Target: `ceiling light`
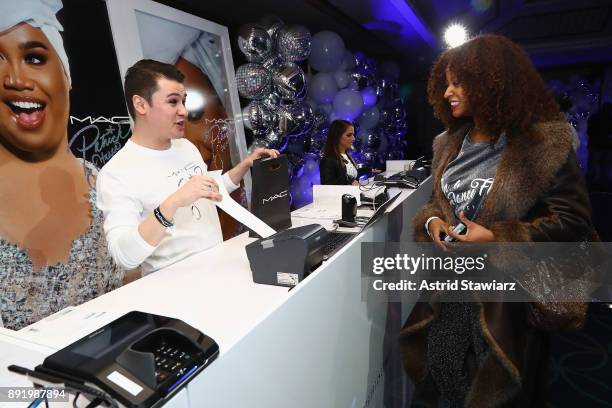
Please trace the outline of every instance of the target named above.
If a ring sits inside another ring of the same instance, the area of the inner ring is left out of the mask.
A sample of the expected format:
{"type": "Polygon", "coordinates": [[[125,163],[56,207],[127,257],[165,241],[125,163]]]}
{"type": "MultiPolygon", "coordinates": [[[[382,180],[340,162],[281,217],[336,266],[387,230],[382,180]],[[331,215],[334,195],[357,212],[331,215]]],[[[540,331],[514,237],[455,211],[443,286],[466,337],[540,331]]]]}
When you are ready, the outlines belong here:
{"type": "Polygon", "coordinates": [[[444,40],[450,48],[458,46],[464,43],[467,39],[467,32],[465,27],[459,24],[451,24],[445,31],[444,36],[444,40]]]}

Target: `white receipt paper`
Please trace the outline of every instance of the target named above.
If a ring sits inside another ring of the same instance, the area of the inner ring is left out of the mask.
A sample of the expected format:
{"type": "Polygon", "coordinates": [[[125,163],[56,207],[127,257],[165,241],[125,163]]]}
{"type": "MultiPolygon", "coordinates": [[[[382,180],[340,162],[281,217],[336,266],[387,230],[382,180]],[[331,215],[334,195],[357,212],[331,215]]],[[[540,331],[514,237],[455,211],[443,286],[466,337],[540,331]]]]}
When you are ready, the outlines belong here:
{"type": "Polygon", "coordinates": [[[216,205],[239,222],[255,232],[264,238],[267,238],[277,232],[276,231],[239,204],[230,196],[225,187],[220,170],[215,171],[209,171],[208,175],[214,178],[219,188],[219,192],[223,198],[221,202],[213,201],[216,205]]]}

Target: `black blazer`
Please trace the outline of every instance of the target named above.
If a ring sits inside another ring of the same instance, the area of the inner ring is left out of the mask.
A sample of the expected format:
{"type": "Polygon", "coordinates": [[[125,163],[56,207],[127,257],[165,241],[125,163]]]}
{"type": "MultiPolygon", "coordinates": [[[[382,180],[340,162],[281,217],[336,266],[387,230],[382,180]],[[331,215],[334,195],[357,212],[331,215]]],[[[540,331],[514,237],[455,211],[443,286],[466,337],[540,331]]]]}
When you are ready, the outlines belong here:
{"type": "MultiPolygon", "coordinates": [[[[353,182],[354,178],[348,176],[346,168],[336,156],[330,156],[324,155],[319,162],[320,172],[321,184],[326,185],[349,185],[353,182]]],[[[357,168],[356,164],[348,152],[347,151],[347,156],[352,163],[357,168]]]]}

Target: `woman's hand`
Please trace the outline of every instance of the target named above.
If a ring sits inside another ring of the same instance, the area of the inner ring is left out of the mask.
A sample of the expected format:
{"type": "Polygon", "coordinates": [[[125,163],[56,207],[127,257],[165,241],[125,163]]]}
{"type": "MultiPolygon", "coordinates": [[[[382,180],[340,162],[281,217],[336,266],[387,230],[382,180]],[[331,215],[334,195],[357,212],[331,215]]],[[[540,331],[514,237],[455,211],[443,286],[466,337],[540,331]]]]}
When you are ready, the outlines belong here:
{"type": "MultiPolygon", "coordinates": [[[[495,242],[495,237],[492,231],[488,229],[481,225],[467,219],[463,211],[462,211],[459,216],[461,222],[466,226],[467,230],[465,234],[457,234],[453,232],[452,228],[449,229],[448,234],[453,237],[456,241],[467,242],[495,242]]],[[[430,228],[431,231],[431,225],[430,228]]]]}
{"type": "Polygon", "coordinates": [[[428,228],[429,234],[432,240],[439,246],[445,249],[443,238],[443,234],[449,234],[449,229],[450,231],[451,226],[443,220],[439,218],[433,218],[429,223],[428,228]]]}
{"type": "Polygon", "coordinates": [[[351,184],[354,186],[358,186],[360,185],[358,180],[353,180],[351,184]]]}

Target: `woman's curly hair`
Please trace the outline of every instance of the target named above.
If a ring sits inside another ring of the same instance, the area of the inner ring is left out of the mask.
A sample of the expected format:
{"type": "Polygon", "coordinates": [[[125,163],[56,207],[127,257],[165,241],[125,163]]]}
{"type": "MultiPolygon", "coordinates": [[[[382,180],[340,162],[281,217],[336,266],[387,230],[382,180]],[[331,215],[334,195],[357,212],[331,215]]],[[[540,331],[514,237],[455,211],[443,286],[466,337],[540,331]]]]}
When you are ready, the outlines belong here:
{"type": "Polygon", "coordinates": [[[534,123],[556,120],[559,116],[559,106],[543,80],[538,73],[524,50],[504,36],[491,34],[484,34],[476,37],[460,46],[448,50],[441,54],[431,69],[427,88],[429,101],[436,115],[451,132],[467,122],[474,120],[481,131],[496,137],[503,131],[511,133],[518,132],[527,132],[534,123]],[[451,113],[450,104],[443,98],[447,87],[446,76],[447,66],[463,88],[472,110],[473,118],[454,118],[451,113]]]}

